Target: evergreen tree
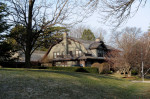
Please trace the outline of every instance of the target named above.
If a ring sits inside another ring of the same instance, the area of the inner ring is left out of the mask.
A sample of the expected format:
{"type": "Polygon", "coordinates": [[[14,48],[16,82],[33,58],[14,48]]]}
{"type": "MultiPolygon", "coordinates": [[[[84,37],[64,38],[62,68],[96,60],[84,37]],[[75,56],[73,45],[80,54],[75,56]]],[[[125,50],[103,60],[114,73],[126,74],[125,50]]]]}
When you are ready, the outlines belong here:
{"type": "Polygon", "coordinates": [[[13,54],[13,49],[12,51],[13,47],[14,46],[10,45],[12,44],[7,42],[6,33],[5,33],[8,28],[9,28],[9,24],[8,26],[6,19],[5,21],[5,17],[8,15],[7,10],[8,10],[6,4],[5,4],[1,2],[0,3],[0,62],[7,61],[11,60],[11,58],[13,54]]]}
{"type": "Polygon", "coordinates": [[[95,40],[95,37],[93,33],[90,29],[86,29],[83,31],[82,38],[84,40],[95,40]]]}
{"type": "MultiPolygon", "coordinates": [[[[34,49],[36,50],[36,49],[40,50],[44,50],[48,49],[50,45],[55,43],[59,40],[58,39],[62,38],[62,32],[65,32],[70,31],[64,27],[62,27],[56,26],[58,27],[51,27],[44,30],[45,31],[36,36],[40,38],[36,39],[36,41],[34,45],[34,49]]],[[[25,38],[24,38],[26,35],[26,27],[25,27],[21,25],[17,25],[13,28],[12,28],[9,36],[11,40],[12,42],[13,40],[13,45],[19,50],[23,50],[25,53],[25,38]]]]}
{"type": "Polygon", "coordinates": [[[66,27],[54,26],[56,27],[51,27],[46,29],[43,35],[43,36],[40,37],[41,40],[42,38],[43,43],[42,43],[40,47],[39,45],[39,49],[44,50],[48,49],[50,46],[58,42],[63,36],[62,32],[68,32],[69,31],[66,27]]]}
{"type": "Polygon", "coordinates": [[[6,24],[6,20],[4,18],[8,15],[7,10],[8,10],[6,6],[7,5],[1,2],[0,3],[0,40],[4,39],[4,35],[5,33],[3,32],[9,28],[8,24],[6,24]]]}

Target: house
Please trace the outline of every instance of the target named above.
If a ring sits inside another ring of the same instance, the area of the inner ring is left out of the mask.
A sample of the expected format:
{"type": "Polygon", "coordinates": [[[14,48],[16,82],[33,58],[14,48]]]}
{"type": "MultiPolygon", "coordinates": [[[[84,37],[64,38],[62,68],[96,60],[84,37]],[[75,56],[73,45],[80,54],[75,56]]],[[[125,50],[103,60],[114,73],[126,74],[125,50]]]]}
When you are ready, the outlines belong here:
{"type": "Polygon", "coordinates": [[[90,66],[95,62],[102,63],[106,61],[104,56],[106,55],[108,51],[113,50],[114,48],[104,44],[104,42],[99,39],[97,39],[94,41],[86,41],[78,38],[70,37],[66,34],[68,33],[64,33],[63,36],[63,38],[55,44],[52,45],[48,50],[41,60],[41,61],[43,65],[52,66],[65,66],[63,67],[72,66],[81,66],[85,67],[90,66]]]}
{"type": "MultiPolygon", "coordinates": [[[[20,68],[25,67],[25,54],[21,51],[16,52],[12,57],[12,58],[16,60],[12,61],[8,61],[2,62],[0,64],[1,65],[4,67],[12,67],[10,68],[14,67],[17,68],[15,67],[20,68]]],[[[45,55],[46,52],[45,51],[41,51],[37,50],[33,52],[31,56],[31,60],[30,58],[32,66],[37,66],[41,64],[40,62],[41,58],[45,55]]]]}
{"type": "MultiPolygon", "coordinates": [[[[35,62],[40,62],[41,58],[45,55],[46,52],[44,51],[36,50],[32,53],[30,61],[32,62],[30,63],[35,62]]],[[[16,55],[18,58],[19,59],[15,61],[21,62],[25,62],[25,54],[23,52],[19,51],[20,52],[16,53],[18,55],[16,55]]]]}

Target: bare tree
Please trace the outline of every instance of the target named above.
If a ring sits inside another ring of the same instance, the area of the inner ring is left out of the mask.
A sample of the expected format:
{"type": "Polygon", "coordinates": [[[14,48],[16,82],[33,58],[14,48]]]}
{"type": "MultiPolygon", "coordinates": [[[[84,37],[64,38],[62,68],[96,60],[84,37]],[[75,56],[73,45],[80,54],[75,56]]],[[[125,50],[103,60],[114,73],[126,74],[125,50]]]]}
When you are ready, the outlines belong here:
{"type": "Polygon", "coordinates": [[[123,23],[127,21],[130,17],[134,16],[139,9],[141,7],[145,6],[145,5],[147,2],[147,0],[89,0],[88,5],[90,6],[88,7],[93,7],[93,9],[98,10],[99,14],[104,16],[103,19],[104,19],[103,21],[107,23],[108,21],[112,27],[112,23],[113,25],[113,26],[117,27],[121,25],[123,23]]]}
{"type": "Polygon", "coordinates": [[[93,31],[96,38],[98,38],[103,41],[104,41],[105,35],[106,37],[107,31],[106,30],[100,27],[96,29],[94,27],[94,31],[93,31]]]}
{"type": "Polygon", "coordinates": [[[124,28],[120,34],[120,32],[116,33],[113,34],[113,39],[116,44],[121,51],[120,54],[117,54],[113,52],[107,54],[112,57],[109,61],[113,63],[115,67],[115,68],[119,69],[120,68],[122,72],[124,72],[122,71],[128,72],[132,69],[133,69],[137,70],[139,75],[141,76],[143,81],[144,81],[144,76],[149,72],[150,68],[150,60],[149,62],[150,56],[150,33],[147,32],[147,33],[142,34],[140,29],[136,28],[124,28]]]}
{"type": "Polygon", "coordinates": [[[78,38],[81,38],[84,30],[88,28],[88,26],[81,25],[77,25],[79,26],[76,26],[72,28],[71,27],[70,36],[78,38]]]}
{"type": "Polygon", "coordinates": [[[148,33],[150,32],[146,33],[141,37],[139,43],[140,41],[141,47],[140,45],[141,49],[139,52],[142,52],[140,53],[141,55],[141,68],[138,70],[141,70],[142,81],[144,81],[144,77],[150,70],[150,64],[149,66],[150,62],[149,60],[150,58],[150,33],[148,33]]]}
{"type": "Polygon", "coordinates": [[[44,30],[55,25],[65,25],[69,24],[70,25],[74,23],[80,22],[88,15],[86,12],[86,10],[81,10],[83,9],[82,3],[76,1],[64,0],[5,0],[10,10],[9,11],[10,14],[9,21],[11,23],[14,25],[21,25],[25,26],[26,30],[25,39],[25,43],[23,49],[23,50],[25,53],[25,60],[26,66],[30,66],[30,59],[31,55],[38,46],[40,46],[40,44],[37,45],[36,42],[39,37],[40,35],[41,37],[41,33],[44,33],[44,30]],[[82,11],[82,14],[81,12],[82,11]]]}
{"type": "Polygon", "coordinates": [[[113,61],[116,66],[117,67],[121,69],[123,69],[123,71],[129,73],[129,72],[134,65],[137,65],[136,62],[138,59],[136,59],[137,55],[137,54],[133,52],[136,50],[137,41],[138,42],[141,31],[140,29],[136,28],[130,28],[128,27],[124,29],[120,32],[118,32],[111,34],[113,35],[112,37],[113,43],[115,43],[118,48],[121,52],[119,55],[113,54],[115,53],[109,53],[111,54],[115,57],[113,61]]]}

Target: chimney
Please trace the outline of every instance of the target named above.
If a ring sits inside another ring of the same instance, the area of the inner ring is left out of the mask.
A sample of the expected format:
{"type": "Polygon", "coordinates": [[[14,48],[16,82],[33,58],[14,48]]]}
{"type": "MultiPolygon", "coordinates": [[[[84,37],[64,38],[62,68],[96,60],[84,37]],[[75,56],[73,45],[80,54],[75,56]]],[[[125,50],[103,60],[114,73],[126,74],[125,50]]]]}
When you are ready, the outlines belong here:
{"type": "Polygon", "coordinates": [[[95,39],[96,42],[100,42],[101,40],[98,38],[95,39]]]}
{"type": "Polygon", "coordinates": [[[65,32],[63,35],[64,47],[64,54],[67,55],[68,53],[68,41],[67,40],[68,34],[65,32]]]}

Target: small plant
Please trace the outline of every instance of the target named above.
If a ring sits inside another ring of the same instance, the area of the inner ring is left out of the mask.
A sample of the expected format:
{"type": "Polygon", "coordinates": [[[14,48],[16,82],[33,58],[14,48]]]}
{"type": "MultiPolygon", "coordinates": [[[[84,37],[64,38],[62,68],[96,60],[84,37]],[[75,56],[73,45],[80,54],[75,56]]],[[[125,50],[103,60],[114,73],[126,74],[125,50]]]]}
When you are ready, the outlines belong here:
{"type": "Polygon", "coordinates": [[[131,73],[133,75],[138,75],[138,71],[134,70],[132,70],[131,73]]]}

